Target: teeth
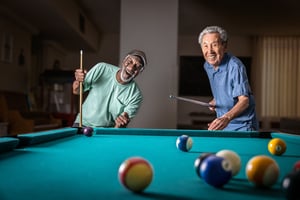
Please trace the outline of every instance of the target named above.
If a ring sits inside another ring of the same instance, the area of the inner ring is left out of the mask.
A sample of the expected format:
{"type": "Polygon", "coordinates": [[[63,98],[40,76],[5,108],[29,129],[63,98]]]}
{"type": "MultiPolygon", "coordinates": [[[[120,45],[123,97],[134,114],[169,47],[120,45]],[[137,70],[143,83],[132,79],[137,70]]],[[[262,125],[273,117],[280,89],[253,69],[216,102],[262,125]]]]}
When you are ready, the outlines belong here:
{"type": "Polygon", "coordinates": [[[130,75],[132,76],[132,73],[126,69],[126,72],[130,75]]]}

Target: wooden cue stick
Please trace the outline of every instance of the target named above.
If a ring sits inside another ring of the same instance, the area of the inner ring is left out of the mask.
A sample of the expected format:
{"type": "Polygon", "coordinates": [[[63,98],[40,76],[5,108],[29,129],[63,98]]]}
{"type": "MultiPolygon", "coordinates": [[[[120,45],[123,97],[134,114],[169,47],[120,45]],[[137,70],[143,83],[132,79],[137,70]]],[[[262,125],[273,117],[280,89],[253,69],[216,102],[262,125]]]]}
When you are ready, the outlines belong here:
{"type": "MultiPolygon", "coordinates": [[[[79,103],[79,115],[80,119],[79,123],[79,127],[82,128],[82,109],[83,93],[83,82],[80,82],[79,103]]],[[[83,64],[82,66],[83,58],[83,52],[84,51],[80,50],[80,69],[83,70],[83,64]]]]}

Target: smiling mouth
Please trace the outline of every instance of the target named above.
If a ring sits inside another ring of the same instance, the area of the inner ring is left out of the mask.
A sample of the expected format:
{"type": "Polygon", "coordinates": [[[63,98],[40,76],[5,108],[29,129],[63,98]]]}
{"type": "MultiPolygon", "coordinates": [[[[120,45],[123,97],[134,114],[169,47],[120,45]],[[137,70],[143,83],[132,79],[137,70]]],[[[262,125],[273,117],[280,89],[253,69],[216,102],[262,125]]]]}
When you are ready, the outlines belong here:
{"type": "Polygon", "coordinates": [[[125,70],[126,74],[130,76],[134,76],[132,75],[134,74],[126,69],[125,70]]]}

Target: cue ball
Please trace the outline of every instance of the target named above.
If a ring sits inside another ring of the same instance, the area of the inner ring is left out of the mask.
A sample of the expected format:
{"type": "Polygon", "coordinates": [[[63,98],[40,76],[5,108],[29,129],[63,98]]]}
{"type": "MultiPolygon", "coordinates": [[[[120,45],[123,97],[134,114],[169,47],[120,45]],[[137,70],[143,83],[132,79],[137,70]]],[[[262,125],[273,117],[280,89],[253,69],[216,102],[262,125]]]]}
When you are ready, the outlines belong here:
{"type": "Polygon", "coordinates": [[[217,188],[219,188],[226,184],[228,182],[229,182],[232,176],[232,170],[230,162],[227,159],[213,155],[212,155],[203,160],[203,161],[200,167],[200,172],[201,176],[205,181],[207,183],[217,188]]]}
{"type": "Polygon", "coordinates": [[[223,149],[225,150],[222,150],[216,153],[216,156],[222,157],[226,159],[231,163],[232,169],[232,176],[236,176],[239,172],[241,168],[241,159],[239,155],[235,152],[231,150],[223,149]]]}
{"type": "Polygon", "coordinates": [[[298,170],[299,171],[294,171],[288,174],[283,178],[281,186],[287,200],[291,200],[300,199],[300,192],[299,188],[300,182],[300,171],[298,170]]]}
{"type": "Polygon", "coordinates": [[[92,127],[84,127],[83,130],[83,134],[88,137],[91,137],[93,135],[93,131],[94,131],[92,127]]]}
{"type": "Polygon", "coordinates": [[[151,164],[145,159],[141,157],[131,157],[126,160],[120,165],[118,173],[119,180],[122,185],[129,190],[133,192],[139,193],[146,189],[151,182],[153,177],[153,169],[151,164]]]}
{"type": "Polygon", "coordinates": [[[275,184],[279,176],[279,172],[280,170],[278,165],[276,161],[270,157],[265,155],[259,155],[252,157],[248,162],[246,166],[246,174],[248,181],[259,187],[269,187],[275,184]]]}
{"type": "Polygon", "coordinates": [[[208,157],[215,154],[211,153],[206,152],[208,153],[203,153],[197,158],[196,159],[194,162],[194,168],[198,177],[202,178],[200,172],[200,167],[203,162],[203,160],[204,160],[208,157]]]}
{"type": "Polygon", "coordinates": [[[190,149],[191,149],[193,145],[193,141],[191,137],[187,135],[182,135],[178,137],[176,141],[176,147],[180,150],[186,152],[190,151],[190,149]]]}
{"type": "Polygon", "coordinates": [[[285,141],[279,138],[274,138],[270,140],[268,144],[268,151],[273,155],[275,155],[279,156],[283,154],[284,152],[285,154],[286,149],[286,145],[285,141]]]}

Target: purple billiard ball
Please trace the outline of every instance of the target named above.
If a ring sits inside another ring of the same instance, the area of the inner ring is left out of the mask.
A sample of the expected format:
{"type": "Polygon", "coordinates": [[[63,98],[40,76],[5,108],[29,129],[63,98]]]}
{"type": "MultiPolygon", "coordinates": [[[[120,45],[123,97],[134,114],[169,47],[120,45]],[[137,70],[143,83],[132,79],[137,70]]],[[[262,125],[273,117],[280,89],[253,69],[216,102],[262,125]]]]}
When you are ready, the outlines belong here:
{"type": "Polygon", "coordinates": [[[92,127],[84,127],[83,130],[83,134],[88,137],[91,137],[93,135],[93,131],[94,131],[92,127]]]}
{"type": "Polygon", "coordinates": [[[200,167],[200,172],[201,176],[205,181],[208,184],[218,188],[222,187],[224,185],[231,180],[232,176],[232,168],[230,163],[227,159],[213,155],[211,155],[204,159],[200,167]]]}

